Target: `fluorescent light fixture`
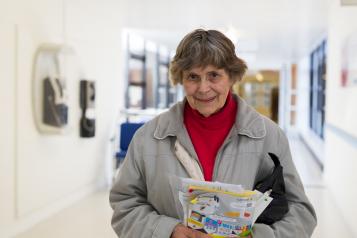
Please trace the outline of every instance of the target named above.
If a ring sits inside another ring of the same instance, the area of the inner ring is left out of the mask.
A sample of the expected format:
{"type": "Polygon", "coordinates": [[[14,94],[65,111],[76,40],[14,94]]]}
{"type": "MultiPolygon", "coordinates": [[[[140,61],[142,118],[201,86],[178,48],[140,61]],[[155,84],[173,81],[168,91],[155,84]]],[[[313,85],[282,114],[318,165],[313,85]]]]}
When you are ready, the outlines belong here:
{"type": "Polygon", "coordinates": [[[341,5],[344,6],[350,6],[357,5],[357,0],[341,0],[341,5]]]}

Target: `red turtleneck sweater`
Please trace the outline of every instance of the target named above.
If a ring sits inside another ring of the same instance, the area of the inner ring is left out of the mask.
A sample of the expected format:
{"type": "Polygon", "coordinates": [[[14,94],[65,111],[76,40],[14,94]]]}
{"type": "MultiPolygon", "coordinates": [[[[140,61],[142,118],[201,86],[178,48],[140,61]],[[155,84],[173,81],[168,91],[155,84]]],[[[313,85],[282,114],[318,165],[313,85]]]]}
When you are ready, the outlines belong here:
{"type": "Polygon", "coordinates": [[[229,92],[224,108],[208,117],[205,117],[195,110],[187,103],[185,104],[184,113],[184,123],[187,129],[193,145],[203,169],[203,173],[206,181],[212,181],[214,165],[217,153],[223,143],[234,123],[236,118],[237,108],[237,102],[233,98],[232,94],[229,92]]]}

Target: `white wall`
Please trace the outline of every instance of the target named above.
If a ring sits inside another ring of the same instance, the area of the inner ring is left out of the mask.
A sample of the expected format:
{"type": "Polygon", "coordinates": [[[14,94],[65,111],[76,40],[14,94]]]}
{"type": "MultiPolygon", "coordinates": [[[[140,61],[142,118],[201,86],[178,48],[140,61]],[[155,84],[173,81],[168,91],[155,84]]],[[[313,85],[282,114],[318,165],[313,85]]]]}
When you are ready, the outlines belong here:
{"type": "Polygon", "coordinates": [[[298,76],[297,85],[297,120],[297,128],[298,126],[300,132],[305,134],[308,129],[309,125],[309,106],[310,90],[310,86],[309,84],[310,80],[309,69],[310,65],[309,64],[309,60],[310,60],[308,56],[306,56],[299,61],[297,65],[297,78],[298,76]]]}
{"type": "Polygon", "coordinates": [[[291,68],[288,64],[284,64],[281,68],[280,72],[279,89],[279,114],[278,112],[279,119],[278,117],[279,126],[284,130],[288,130],[289,128],[290,115],[289,113],[290,107],[289,109],[290,99],[289,99],[291,76],[291,68]]]}
{"type": "Polygon", "coordinates": [[[43,0],[21,1],[0,0],[0,113],[1,117],[0,132],[0,237],[5,237],[25,229],[40,220],[95,190],[106,182],[105,171],[111,161],[108,152],[108,144],[119,109],[123,106],[124,82],[122,73],[121,30],[124,24],[124,7],[119,1],[111,0],[103,2],[99,0],[86,1],[82,0],[43,0]],[[70,99],[72,127],[67,135],[42,135],[37,131],[33,120],[31,83],[34,56],[38,46],[43,43],[66,43],[74,48],[81,69],[78,78],[71,78],[67,80],[70,99]],[[80,77],[96,80],[97,91],[96,104],[96,137],[91,139],[83,139],[79,137],[79,83],[80,77]]]}
{"type": "Polygon", "coordinates": [[[14,142],[15,138],[14,133],[15,124],[14,119],[15,108],[14,81],[14,59],[15,30],[13,25],[9,24],[0,23],[0,38],[1,39],[0,51],[0,113],[1,117],[0,126],[0,175],[0,237],[3,237],[1,233],[12,221],[14,214],[15,205],[14,200],[15,196],[14,189],[14,159],[15,153],[14,142]]]}
{"type": "Polygon", "coordinates": [[[326,141],[325,145],[326,149],[325,176],[325,180],[337,203],[344,215],[343,219],[348,223],[357,237],[357,228],[355,225],[355,215],[357,212],[357,207],[354,200],[357,196],[357,192],[355,188],[357,179],[356,170],[357,172],[357,127],[356,123],[357,113],[357,109],[356,105],[357,99],[357,86],[343,88],[340,86],[341,74],[341,52],[345,39],[352,33],[357,31],[357,6],[349,7],[340,7],[340,0],[332,0],[329,9],[329,23],[328,40],[327,63],[327,103],[326,107],[327,111],[326,124],[326,141]]]}
{"type": "Polygon", "coordinates": [[[305,137],[310,144],[312,149],[324,165],[324,177],[326,185],[331,195],[336,202],[343,215],[342,220],[347,223],[357,238],[357,228],[355,225],[355,215],[357,211],[355,200],[357,193],[354,188],[357,180],[357,127],[356,123],[357,113],[357,86],[341,88],[341,57],[342,51],[346,38],[352,34],[357,32],[357,6],[341,7],[339,0],[329,0],[328,19],[327,52],[327,77],[326,102],[325,139],[323,143],[314,137],[309,128],[308,114],[309,106],[309,74],[308,70],[309,66],[309,55],[301,59],[298,63],[298,125],[300,133],[305,137]]]}

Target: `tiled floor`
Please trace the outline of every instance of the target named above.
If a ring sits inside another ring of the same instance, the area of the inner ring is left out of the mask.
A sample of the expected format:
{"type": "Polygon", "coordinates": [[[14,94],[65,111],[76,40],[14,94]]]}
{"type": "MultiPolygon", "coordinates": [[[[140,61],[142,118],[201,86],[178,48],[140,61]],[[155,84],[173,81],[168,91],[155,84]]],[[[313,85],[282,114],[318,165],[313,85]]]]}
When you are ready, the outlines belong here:
{"type": "Polygon", "coordinates": [[[341,218],[341,216],[333,200],[329,194],[329,192],[324,185],[322,173],[311,154],[302,142],[295,136],[291,136],[290,139],[291,150],[294,162],[303,182],[306,192],[316,211],[318,219],[318,225],[315,230],[312,237],[315,238],[323,238],[344,237],[353,238],[352,234],[341,218]]]}
{"type": "MultiPolygon", "coordinates": [[[[68,208],[49,219],[37,225],[30,230],[20,235],[15,238],[83,238],[115,238],[116,236],[110,226],[111,209],[108,204],[108,191],[101,191],[68,208]]],[[[339,215],[334,203],[330,198],[328,190],[324,187],[321,172],[308,151],[302,143],[295,137],[291,137],[290,141],[293,157],[298,170],[301,176],[308,195],[316,210],[318,218],[318,225],[312,237],[315,238],[327,238],[344,237],[349,238],[353,237],[345,226],[339,215]]]]}
{"type": "Polygon", "coordinates": [[[66,209],[49,219],[35,226],[28,231],[15,237],[16,238],[115,238],[116,236],[110,225],[111,214],[112,212],[109,203],[107,190],[97,193],[66,209]]]}

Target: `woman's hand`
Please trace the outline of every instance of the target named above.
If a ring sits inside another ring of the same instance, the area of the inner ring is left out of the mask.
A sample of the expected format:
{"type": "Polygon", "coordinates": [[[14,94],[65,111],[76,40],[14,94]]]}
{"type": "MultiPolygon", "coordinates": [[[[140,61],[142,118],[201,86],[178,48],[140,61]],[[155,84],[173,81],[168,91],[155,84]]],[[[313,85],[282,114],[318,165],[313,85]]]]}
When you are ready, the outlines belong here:
{"type": "MultiPolygon", "coordinates": [[[[208,235],[203,233],[189,228],[181,224],[178,224],[174,229],[170,237],[171,238],[212,238],[212,237],[208,235]]],[[[244,237],[248,238],[252,238],[252,237],[251,233],[250,235],[244,237]]]]}
{"type": "Polygon", "coordinates": [[[203,233],[189,228],[181,224],[177,224],[172,233],[170,238],[210,238],[212,237],[208,235],[203,233]]]}

